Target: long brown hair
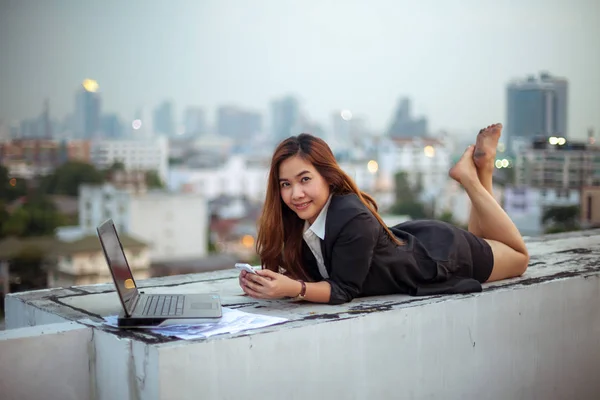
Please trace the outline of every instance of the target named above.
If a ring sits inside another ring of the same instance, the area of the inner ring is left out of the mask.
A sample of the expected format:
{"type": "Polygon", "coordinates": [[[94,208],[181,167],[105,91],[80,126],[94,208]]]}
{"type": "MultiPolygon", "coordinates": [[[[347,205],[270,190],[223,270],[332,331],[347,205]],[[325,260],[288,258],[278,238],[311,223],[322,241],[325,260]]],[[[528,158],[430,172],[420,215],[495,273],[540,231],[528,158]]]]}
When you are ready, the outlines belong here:
{"type": "Polygon", "coordinates": [[[400,245],[403,244],[387,227],[377,212],[378,208],[375,201],[371,196],[360,190],[352,179],[339,166],[331,150],[324,140],[305,133],[289,138],[280,143],[275,150],[271,162],[265,201],[258,224],[258,231],[256,249],[260,257],[263,268],[278,272],[281,265],[291,277],[298,279],[309,279],[302,265],[302,239],[304,221],[282,201],[280,194],[279,173],[279,168],[282,162],[289,158],[297,155],[306,161],[311,163],[330,186],[332,194],[356,194],[362,203],[368,207],[393,241],[400,245]]]}

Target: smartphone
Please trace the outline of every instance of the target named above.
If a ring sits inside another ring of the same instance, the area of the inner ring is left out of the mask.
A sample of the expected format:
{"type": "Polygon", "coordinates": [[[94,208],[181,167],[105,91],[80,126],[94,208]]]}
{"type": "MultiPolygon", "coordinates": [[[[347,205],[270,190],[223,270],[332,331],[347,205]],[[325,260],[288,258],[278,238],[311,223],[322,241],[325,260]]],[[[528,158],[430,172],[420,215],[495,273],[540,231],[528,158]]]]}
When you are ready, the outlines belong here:
{"type": "Polygon", "coordinates": [[[256,274],[256,272],[249,264],[241,263],[236,263],[235,266],[238,270],[244,270],[250,273],[256,274]]]}

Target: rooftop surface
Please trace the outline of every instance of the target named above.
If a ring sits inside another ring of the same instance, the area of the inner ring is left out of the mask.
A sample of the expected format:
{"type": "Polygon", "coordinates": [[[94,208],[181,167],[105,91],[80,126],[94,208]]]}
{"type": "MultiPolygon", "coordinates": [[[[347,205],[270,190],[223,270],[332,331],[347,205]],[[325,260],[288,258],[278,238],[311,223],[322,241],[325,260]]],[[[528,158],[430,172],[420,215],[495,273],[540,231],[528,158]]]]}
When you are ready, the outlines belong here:
{"type": "MultiPolygon", "coordinates": [[[[307,303],[299,303],[282,300],[273,301],[257,300],[244,296],[238,284],[238,273],[235,269],[149,279],[136,282],[139,287],[149,293],[191,293],[208,292],[221,294],[223,306],[248,312],[287,318],[286,322],[276,325],[245,332],[215,336],[198,341],[211,341],[225,338],[250,335],[359,317],[364,315],[432,303],[445,302],[464,297],[483,296],[493,291],[518,289],[526,286],[575,277],[600,276],[600,229],[551,235],[526,240],[531,256],[530,267],[523,276],[515,279],[486,284],[482,293],[420,297],[397,295],[363,298],[338,306],[307,303]]],[[[53,289],[11,294],[12,300],[23,302],[29,306],[57,317],[55,322],[65,321],[77,321],[117,336],[131,339],[153,345],[168,345],[182,340],[145,331],[123,330],[111,327],[102,323],[103,317],[119,314],[120,304],[112,283],[96,285],[53,289]]],[[[10,315],[6,327],[11,328],[10,315]]]]}

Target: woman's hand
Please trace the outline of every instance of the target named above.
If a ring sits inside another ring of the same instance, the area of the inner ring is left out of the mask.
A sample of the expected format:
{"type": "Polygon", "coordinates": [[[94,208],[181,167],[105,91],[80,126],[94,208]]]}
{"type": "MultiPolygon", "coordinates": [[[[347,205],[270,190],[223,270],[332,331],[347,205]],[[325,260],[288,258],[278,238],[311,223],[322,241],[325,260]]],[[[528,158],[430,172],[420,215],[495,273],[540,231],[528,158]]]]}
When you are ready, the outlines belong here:
{"type": "Polygon", "coordinates": [[[266,269],[258,270],[256,275],[245,271],[241,271],[239,279],[241,287],[245,293],[254,298],[263,299],[280,299],[286,297],[294,297],[298,295],[302,288],[301,283],[283,275],[266,269]]]}

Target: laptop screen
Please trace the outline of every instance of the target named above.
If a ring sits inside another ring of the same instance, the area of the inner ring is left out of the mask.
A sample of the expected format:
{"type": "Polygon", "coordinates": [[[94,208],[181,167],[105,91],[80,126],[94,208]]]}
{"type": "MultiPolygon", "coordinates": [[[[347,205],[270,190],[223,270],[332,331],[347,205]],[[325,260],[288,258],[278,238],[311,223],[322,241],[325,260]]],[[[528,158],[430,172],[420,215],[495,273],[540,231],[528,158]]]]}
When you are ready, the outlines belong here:
{"type": "Polygon", "coordinates": [[[112,220],[108,220],[98,227],[97,231],[105,254],[106,260],[112,275],[117,290],[126,313],[130,314],[137,291],[136,285],[122,247],[115,227],[112,220]]]}

